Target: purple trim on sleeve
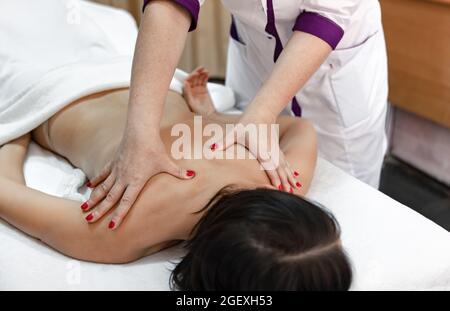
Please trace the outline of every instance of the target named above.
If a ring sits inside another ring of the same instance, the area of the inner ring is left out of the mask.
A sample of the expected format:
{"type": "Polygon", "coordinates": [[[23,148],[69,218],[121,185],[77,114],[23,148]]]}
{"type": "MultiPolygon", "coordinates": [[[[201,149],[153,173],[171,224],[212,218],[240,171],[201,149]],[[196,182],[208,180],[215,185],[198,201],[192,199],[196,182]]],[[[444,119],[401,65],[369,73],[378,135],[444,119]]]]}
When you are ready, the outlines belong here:
{"type": "Polygon", "coordinates": [[[280,37],[277,30],[276,25],[275,14],[273,4],[273,0],[267,0],[267,22],[265,30],[266,32],[274,37],[276,41],[276,44],[273,58],[275,63],[277,61],[279,57],[283,50],[283,45],[280,37]]]}
{"type": "Polygon", "coordinates": [[[232,14],[232,19],[230,31],[230,36],[235,40],[243,44],[243,43],[240,39],[237,29],[234,17],[232,14]]]}
{"type": "Polygon", "coordinates": [[[298,102],[295,96],[292,101],[292,105],[291,107],[292,111],[296,117],[302,117],[302,110],[301,106],[298,102]]]}
{"type": "Polygon", "coordinates": [[[313,35],[323,40],[329,44],[334,51],[341,40],[344,34],[344,30],[335,22],[317,13],[311,12],[304,12],[298,17],[293,30],[296,31],[300,31],[308,33],[313,35]]]}
{"type": "MultiPolygon", "coordinates": [[[[276,27],[276,18],[273,4],[273,0],[267,0],[267,24],[265,30],[267,33],[271,35],[275,38],[276,42],[273,58],[273,61],[276,62],[283,50],[283,45],[280,37],[276,27]]],[[[291,106],[292,111],[296,117],[302,117],[302,109],[295,96],[292,101],[291,106]]]]}
{"type": "MultiPolygon", "coordinates": [[[[172,0],[186,9],[187,9],[190,14],[192,18],[191,26],[190,27],[189,31],[192,31],[196,29],[199,16],[200,6],[200,4],[198,0],[172,0]]],[[[144,4],[143,9],[144,11],[146,7],[151,0],[144,0],[144,4]]]]}

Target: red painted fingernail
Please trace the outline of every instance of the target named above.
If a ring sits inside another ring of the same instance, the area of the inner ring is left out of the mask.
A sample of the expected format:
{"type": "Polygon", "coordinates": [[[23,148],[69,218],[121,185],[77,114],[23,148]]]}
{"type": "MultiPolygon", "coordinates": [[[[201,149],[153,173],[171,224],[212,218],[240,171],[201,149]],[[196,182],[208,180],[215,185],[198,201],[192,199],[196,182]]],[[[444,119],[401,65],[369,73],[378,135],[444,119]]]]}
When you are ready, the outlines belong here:
{"type": "Polygon", "coordinates": [[[91,188],[92,188],[92,185],[90,181],[89,180],[86,184],[86,187],[91,188]]]}
{"type": "Polygon", "coordinates": [[[299,189],[300,188],[302,187],[301,183],[297,182],[296,185],[299,189]]]}
{"type": "Polygon", "coordinates": [[[114,221],[110,221],[109,225],[108,226],[109,229],[113,229],[115,226],[115,222],[114,221]]]}
{"type": "Polygon", "coordinates": [[[295,171],[294,174],[295,177],[298,177],[299,175],[299,173],[295,171]]]}
{"type": "Polygon", "coordinates": [[[294,192],[292,188],[290,188],[290,193],[293,193],[294,192]]]}
{"type": "Polygon", "coordinates": [[[82,210],[87,210],[89,207],[88,203],[86,202],[82,204],[81,207],[82,210]]]}
{"type": "Polygon", "coordinates": [[[93,219],[94,217],[92,213],[88,215],[85,219],[88,221],[94,220],[93,219]]]}
{"type": "Polygon", "coordinates": [[[217,149],[218,145],[215,143],[211,145],[210,148],[213,152],[214,151],[217,149]]]}
{"type": "Polygon", "coordinates": [[[194,177],[195,176],[195,172],[191,170],[188,170],[187,172],[187,176],[190,177],[194,177]]]}
{"type": "Polygon", "coordinates": [[[281,183],[278,187],[278,188],[281,192],[283,189],[283,187],[281,183]]]}

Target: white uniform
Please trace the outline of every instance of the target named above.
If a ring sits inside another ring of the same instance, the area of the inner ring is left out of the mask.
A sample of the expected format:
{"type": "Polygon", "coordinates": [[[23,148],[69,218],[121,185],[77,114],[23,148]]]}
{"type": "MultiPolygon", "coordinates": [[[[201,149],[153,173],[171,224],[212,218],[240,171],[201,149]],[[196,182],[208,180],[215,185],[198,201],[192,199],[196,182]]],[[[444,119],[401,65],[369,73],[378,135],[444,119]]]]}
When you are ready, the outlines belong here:
{"type": "MultiPolygon", "coordinates": [[[[310,119],[315,125],[319,138],[319,148],[321,156],[330,161],[350,174],[375,187],[378,186],[382,163],[387,147],[387,140],[385,132],[385,122],[387,107],[387,60],[379,0],[223,0],[223,4],[228,8],[233,17],[228,58],[227,83],[236,93],[239,108],[244,108],[253,98],[272,71],[276,59],[294,31],[303,31],[321,38],[333,48],[333,52],[320,68],[300,91],[291,103],[286,103],[287,112],[310,119]]],[[[206,0],[173,0],[189,10],[193,18],[191,30],[195,29],[200,5],[206,0]]]]}

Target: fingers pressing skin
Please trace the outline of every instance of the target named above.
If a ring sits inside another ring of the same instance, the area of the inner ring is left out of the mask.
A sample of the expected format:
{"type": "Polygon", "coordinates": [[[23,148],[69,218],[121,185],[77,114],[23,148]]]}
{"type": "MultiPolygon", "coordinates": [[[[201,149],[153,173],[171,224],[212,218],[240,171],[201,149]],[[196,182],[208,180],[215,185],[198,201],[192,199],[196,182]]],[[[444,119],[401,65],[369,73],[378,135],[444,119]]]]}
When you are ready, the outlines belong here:
{"type": "Polygon", "coordinates": [[[288,167],[285,168],[286,175],[288,179],[288,181],[292,188],[299,188],[297,184],[298,182],[295,177],[293,171],[288,167]]]}
{"type": "Polygon", "coordinates": [[[283,166],[279,166],[276,171],[277,172],[281,182],[282,187],[282,191],[283,190],[287,192],[291,192],[291,188],[292,189],[289,183],[286,172],[283,166]]]}
{"type": "Polygon", "coordinates": [[[288,162],[286,162],[288,175],[290,183],[294,188],[300,189],[302,186],[301,182],[299,180],[299,173],[296,171],[294,171],[288,162]]]}
{"type": "MultiPolygon", "coordinates": [[[[296,175],[294,171],[290,168],[288,163],[285,161],[284,157],[279,158],[281,163],[275,164],[273,158],[267,153],[262,153],[265,155],[263,158],[257,155],[258,160],[263,166],[266,166],[265,170],[270,180],[272,185],[281,191],[285,190],[284,191],[292,193],[294,188],[300,188],[301,184],[296,180],[296,175]]],[[[225,138],[211,145],[210,147],[212,151],[222,151],[227,149],[236,142],[236,135],[235,131],[231,131],[233,132],[228,133],[225,138]]]]}
{"type": "Polygon", "coordinates": [[[271,184],[279,190],[283,190],[283,188],[281,180],[277,172],[277,170],[266,170],[266,174],[267,174],[270,180],[271,184]]]}
{"type": "Polygon", "coordinates": [[[87,221],[93,223],[103,217],[110,209],[114,207],[121,198],[126,188],[124,185],[118,184],[116,183],[112,188],[107,194],[105,198],[95,208],[86,218],[87,221]]]}
{"type": "MultiPolygon", "coordinates": [[[[85,212],[92,211],[86,218],[87,221],[92,223],[95,222],[101,218],[120,201],[122,205],[121,211],[128,211],[138,196],[140,191],[144,187],[139,187],[135,185],[127,185],[119,183],[113,174],[110,174],[102,183],[95,188],[91,194],[90,199],[81,206],[81,209],[85,212]]],[[[172,161],[168,160],[166,167],[162,171],[181,179],[193,179],[196,175],[195,171],[191,170],[186,170],[178,166],[172,161]]],[[[124,219],[120,218],[116,219],[113,228],[117,228],[124,219]]]]}
{"type": "Polygon", "coordinates": [[[87,187],[92,188],[93,188],[97,187],[97,185],[106,179],[111,173],[111,163],[110,163],[104,167],[99,174],[87,183],[87,187]]]}
{"type": "Polygon", "coordinates": [[[81,205],[81,209],[86,212],[92,209],[106,197],[113,186],[115,182],[116,177],[112,174],[110,174],[103,182],[95,187],[90,196],[89,200],[81,205]]]}
{"type": "Polygon", "coordinates": [[[296,187],[296,183],[294,175],[294,173],[291,169],[288,162],[286,160],[283,153],[280,154],[280,155],[278,171],[280,172],[280,176],[282,176],[284,190],[293,193],[293,189],[297,188],[296,187]]]}
{"type": "Polygon", "coordinates": [[[139,195],[141,187],[144,185],[136,187],[131,186],[126,189],[120,201],[119,205],[115,211],[108,225],[108,229],[114,230],[120,226],[126,216],[133,205],[136,201],[139,195]]]}

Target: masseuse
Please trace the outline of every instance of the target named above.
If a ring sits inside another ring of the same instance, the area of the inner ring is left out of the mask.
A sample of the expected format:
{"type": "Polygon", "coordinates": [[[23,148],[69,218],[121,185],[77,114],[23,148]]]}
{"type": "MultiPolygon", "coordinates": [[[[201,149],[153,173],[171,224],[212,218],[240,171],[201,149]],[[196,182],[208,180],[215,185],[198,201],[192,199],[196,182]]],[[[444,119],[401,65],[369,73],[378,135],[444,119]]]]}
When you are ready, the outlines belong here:
{"type": "MultiPolygon", "coordinates": [[[[318,133],[321,156],[368,184],[377,187],[386,146],[386,136],[384,130],[387,101],[387,78],[385,45],[378,0],[223,0],[223,4],[233,14],[228,59],[227,83],[236,93],[239,107],[246,110],[241,118],[241,124],[273,124],[280,113],[288,113],[310,119],[314,124],[318,133]]],[[[147,0],[136,48],[132,76],[128,121],[123,140],[114,160],[98,177],[91,181],[91,187],[97,186],[103,195],[89,199],[88,204],[110,208],[119,203],[111,219],[119,226],[145,184],[154,175],[165,172],[182,179],[194,178],[196,172],[178,166],[164,148],[159,135],[159,125],[168,88],[184,47],[188,31],[195,29],[203,0],[147,0]]],[[[281,153],[274,159],[274,152],[264,148],[269,142],[243,140],[263,165],[273,186],[286,191],[295,186],[295,178],[301,178],[301,172],[293,172],[281,153]]],[[[236,133],[228,133],[227,137],[212,145],[212,149],[224,150],[240,138],[236,133]]]]}

